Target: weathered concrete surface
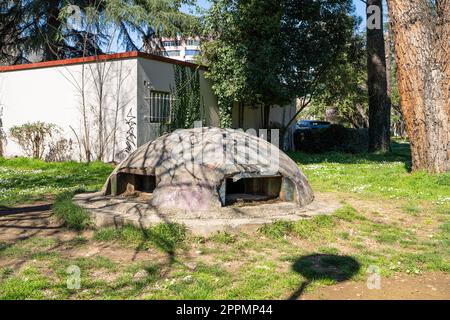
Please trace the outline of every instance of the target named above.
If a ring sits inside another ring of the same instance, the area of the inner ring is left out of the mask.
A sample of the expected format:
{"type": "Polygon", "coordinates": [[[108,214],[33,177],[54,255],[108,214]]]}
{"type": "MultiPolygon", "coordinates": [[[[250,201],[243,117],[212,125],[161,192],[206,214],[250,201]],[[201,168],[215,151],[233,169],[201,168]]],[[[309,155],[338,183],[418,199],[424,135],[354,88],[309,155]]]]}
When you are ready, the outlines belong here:
{"type": "Polygon", "coordinates": [[[330,214],[342,206],[337,200],[332,200],[319,196],[311,204],[301,207],[297,203],[289,202],[271,201],[261,204],[245,204],[220,208],[216,210],[205,211],[171,210],[159,210],[150,204],[149,199],[122,197],[103,196],[100,192],[90,194],[80,194],[74,197],[74,202],[85,208],[90,212],[97,227],[120,226],[127,224],[131,224],[137,227],[144,228],[162,222],[174,222],[183,224],[193,233],[199,235],[207,235],[221,230],[230,232],[247,231],[253,231],[264,224],[273,222],[279,219],[293,221],[307,218],[321,214],[330,214]]]}
{"type": "Polygon", "coordinates": [[[294,161],[272,144],[262,139],[239,130],[212,128],[196,128],[179,130],[161,137],[140,147],[134,152],[117,167],[108,179],[102,191],[102,195],[117,195],[127,188],[124,182],[120,183],[120,173],[126,173],[155,176],[156,184],[150,204],[157,210],[176,209],[190,211],[201,211],[220,210],[224,203],[223,192],[225,179],[231,178],[235,180],[252,177],[282,177],[283,181],[280,192],[280,197],[294,202],[300,206],[305,206],[311,203],[314,198],[312,190],[306,178],[294,161]]]}

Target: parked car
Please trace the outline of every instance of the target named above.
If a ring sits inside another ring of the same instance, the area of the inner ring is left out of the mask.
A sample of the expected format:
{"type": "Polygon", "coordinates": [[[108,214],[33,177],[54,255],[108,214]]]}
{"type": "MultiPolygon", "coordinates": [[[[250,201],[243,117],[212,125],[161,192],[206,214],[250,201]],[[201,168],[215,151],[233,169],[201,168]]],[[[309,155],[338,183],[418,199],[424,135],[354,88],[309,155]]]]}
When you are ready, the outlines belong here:
{"type": "Polygon", "coordinates": [[[331,123],[326,121],[310,120],[301,120],[299,121],[298,121],[296,126],[296,130],[302,130],[300,131],[307,130],[322,129],[329,128],[331,124],[331,123]]]}

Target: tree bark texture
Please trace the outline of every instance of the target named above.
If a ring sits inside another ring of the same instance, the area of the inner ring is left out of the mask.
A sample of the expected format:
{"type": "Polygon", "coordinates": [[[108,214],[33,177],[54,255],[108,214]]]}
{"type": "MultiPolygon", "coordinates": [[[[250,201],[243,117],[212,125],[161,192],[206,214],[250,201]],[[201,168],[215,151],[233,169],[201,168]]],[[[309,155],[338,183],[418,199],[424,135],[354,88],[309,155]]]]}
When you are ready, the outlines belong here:
{"type": "MultiPolygon", "coordinates": [[[[383,28],[383,19],[382,0],[367,0],[367,9],[371,6],[379,6],[381,13],[381,23],[380,28],[367,29],[367,50],[368,56],[367,60],[368,70],[369,115],[369,151],[374,152],[378,151],[385,152],[390,151],[390,100],[387,93],[387,84],[386,67],[385,46],[383,28]]],[[[367,12],[368,17],[372,15],[367,12]]]]}
{"type": "Polygon", "coordinates": [[[450,0],[436,0],[434,5],[427,0],[389,0],[390,21],[394,39],[396,60],[398,68],[397,74],[402,110],[406,123],[408,135],[411,143],[413,170],[422,169],[432,173],[446,172],[450,170],[450,0]]]}

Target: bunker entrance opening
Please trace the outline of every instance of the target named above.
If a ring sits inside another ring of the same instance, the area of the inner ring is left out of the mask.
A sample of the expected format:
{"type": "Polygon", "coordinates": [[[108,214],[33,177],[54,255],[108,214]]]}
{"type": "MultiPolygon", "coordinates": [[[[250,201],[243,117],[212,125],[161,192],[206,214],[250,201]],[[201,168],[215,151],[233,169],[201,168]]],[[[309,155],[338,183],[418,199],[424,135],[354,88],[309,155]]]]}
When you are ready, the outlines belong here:
{"type": "Polygon", "coordinates": [[[265,201],[279,198],[282,185],[282,177],[278,176],[276,177],[256,177],[242,178],[236,181],[231,178],[226,178],[225,193],[225,205],[230,205],[237,202],[246,202],[265,201]]]}
{"type": "Polygon", "coordinates": [[[156,187],[156,177],[153,175],[147,175],[119,172],[115,178],[111,180],[111,195],[119,195],[123,194],[127,192],[135,192],[135,191],[147,193],[152,193],[156,187]]]}

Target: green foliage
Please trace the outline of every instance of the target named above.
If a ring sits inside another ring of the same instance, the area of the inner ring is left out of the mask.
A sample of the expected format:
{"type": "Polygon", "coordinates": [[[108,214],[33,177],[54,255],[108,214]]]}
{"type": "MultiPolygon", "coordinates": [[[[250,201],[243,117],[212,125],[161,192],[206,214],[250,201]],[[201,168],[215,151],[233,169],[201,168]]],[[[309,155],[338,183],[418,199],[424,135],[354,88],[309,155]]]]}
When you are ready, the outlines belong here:
{"type": "Polygon", "coordinates": [[[205,35],[212,40],[203,44],[204,55],[209,64],[209,70],[205,75],[213,81],[213,89],[219,100],[220,113],[222,126],[229,126],[231,119],[231,104],[235,101],[242,101],[254,105],[260,104],[264,105],[278,103],[285,99],[280,88],[279,69],[279,63],[282,51],[279,40],[280,34],[280,21],[282,9],[280,1],[270,0],[216,0],[212,5],[205,18],[205,35]]]}
{"type": "Polygon", "coordinates": [[[251,106],[263,105],[266,112],[268,105],[278,104],[282,105],[292,101],[296,97],[306,97],[314,93],[323,86],[322,79],[329,67],[334,65],[352,34],[356,21],[351,15],[352,11],[351,0],[329,1],[309,1],[287,0],[283,1],[265,0],[215,0],[205,18],[205,34],[211,41],[203,45],[204,55],[210,66],[207,76],[213,81],[213,89],[219,100],[222,125],[230,123],[230,103],[240,101],[251,106]]]}
{"type": "Polygon", "coordinates": [[[170,131],[177,129],[193,128],[195,121],[200,121],[204,116],[201,109],[200,82],[200,78],[198,69],[191,68],[178,65],[174,65],[175,87],[171,89],[174,99],[171,111],[172,112],[171,121],[168,125],[170,131]]]}
{"type": "Polygon", "coordinates": [[[345,49],[337,58],[334,64],[331,65],[323,76],[323,88],[314,97],[311,104],[305,112],[305,116],[311,116],[320,119],[324,119],[327,111],[333,111],[335,119],[342,123],[357,128],[368,128],[368,111],[367,72],[367,55],[365,47],[365,38],[361,35],[354,35],[345,45],[345,49]]]}
{"type": "Polygon", "coordinates": [[[74,194],[71,192],[66,192],[57,196],[56,200],[52,207],[54,215],[64,222],[64,225],[70,229],[74,229],[78,231],[88,228],[91,223],[90,215],[86,211],[86,210],[77,205],[73,203],[72,199],[74,194]]]}
{"type": "Polygon", "coordinates": [[[59,132],[59,128],[55,124],[46,123],[38,121],[39,122],[28,123],[18,126],[14,126],[10,128],[10,135],[13,140],[20,146],[27,156],[32,157],[36,159],[42,159],[45,151],[45,147],[49,141],[48,139],[52,137],[55,133],[59,132]]]}
{"type": "Polygon", "coordinates": [[[321,240],[331,241],[334,239],[333,230],[335,223],[332,216],[321,215],[310,219],[306,219],[297,221],[294,226],[293,230],[293,234],[302,239],[307,239],[316,240],[323,239],[321,240]]]}
{"type": "Polygon", "coordinates": [[[312,153],[321,153],[330,151],[334,151],[350,153],[364,153],[368,151],[368,129],[359,129],[347,128],[341,125],[332,124],[330,127],[316,130],[306,131],[297,131],[294,136],[294,143],[296,150],[312,153]]]}
{"type": "Polygon", "coordinates": [[[44,299],[43,291],[50,286],[50,282],[34,268],[27,268],[21,272],[21,276],[14,276],[7,278],[4,282],[0,287],[0,300],[13,300],[36,299],[44,299]]]}
{"type": "Polygon", "coordinates": [[[10,64],[14,64],[28,62],[29,55],[38,52],[42,52],[42,60],[52,60],[100,54],[111,50],[112,44],[117,41],[118,46],[127,51],[141,49],[137,44],[138,40],[150,41],[155,37],[166,36],[170,37],[178,35],[198,33],[199,22],[197,17],[184,13],[180,11],[182,5],[194,6],[194,0],[94,0],[57,0],[51,1],[37,0],[31,1],[20,0],[16,1],[0,1],[0,21],[5,21],[0,26],[0,35],[5,44],[0,50],[0,61],[10,64]],[[72,6],[78,6],[80,15],[81,23],[76,23],[73,18],[74,11],[72,6]]]}
{"type": "Polygon", "coordinates": [[[286,0],[281,21],[281,45],[283,50],[281,71],[283,80],[292,97],[307,97],[323,90],[327,84],[325,80],[329,69],[337,64],[343,53],[347,51],[347,46],[353,35],[357,20],[353,15],[353,8],[352,1],[348,0],[316,1],[302,0],[286,0]]]}

